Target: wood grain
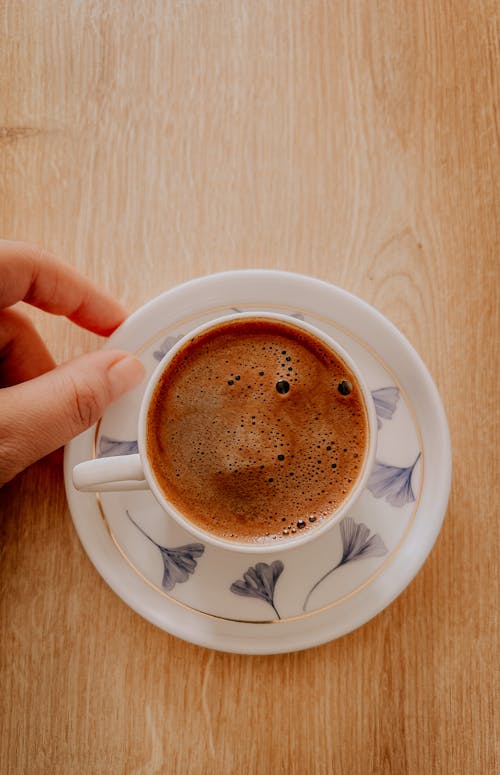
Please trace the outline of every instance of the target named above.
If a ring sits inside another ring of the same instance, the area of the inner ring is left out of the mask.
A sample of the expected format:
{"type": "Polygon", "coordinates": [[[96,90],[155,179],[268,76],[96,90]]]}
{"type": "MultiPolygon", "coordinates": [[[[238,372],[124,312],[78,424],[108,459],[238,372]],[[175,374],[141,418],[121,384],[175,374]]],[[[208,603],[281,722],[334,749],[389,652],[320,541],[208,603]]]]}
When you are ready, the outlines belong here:
{"type": "MultiPolygon", "coordinates": [[[[448,412],[454,450],[454,485],[444,529],[424,569],[396,602],[362,629],[324,647],[291,655],[253,658],[210,652],[165,635],[131,611],[104,584],[85,555],[72,528],[59,468],[42,461],[0,492],[2,551],[0,571],[2,773],[144,775],[163,773],[209,773],[488,774],[499,770],[493,711],[499,700],[495,653],[498,648],[498,488],[498,363],[499,53],[498,4],[484,0],[343,0],[190,0],[45,0],[4,0],[0,4],[0,234],[37,242],[72,263],[135,308],[158,292],[197,275],[238,267],[275,267],[312,274],[352,290],[387,314],[421,352],[436,380],[448,412]]],[[[63,321],[32,313],[58,360],[98,346],[98,339],[63,321]]]]}

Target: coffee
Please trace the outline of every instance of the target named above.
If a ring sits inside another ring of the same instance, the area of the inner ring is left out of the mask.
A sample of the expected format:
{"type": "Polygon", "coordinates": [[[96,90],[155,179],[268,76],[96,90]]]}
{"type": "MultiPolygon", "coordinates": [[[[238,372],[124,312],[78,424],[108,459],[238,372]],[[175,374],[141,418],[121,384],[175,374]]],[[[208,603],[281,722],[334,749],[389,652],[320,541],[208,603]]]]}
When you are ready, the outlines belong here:
{"type": "Polygon", "coordinates": [[[191,523],[224,540],[261,543],[276,542],[302,531],[310,531],[330,517],[352,490],[362,470],[368,443],[368,420],[363,394],[355,377],[342,359],[317,337],[290,323],[256,317],[224,322],[195,336],[170,360],[154,391],[147,417],[146,438],[147,453],[156,481],[167,499],[191,523]]]}

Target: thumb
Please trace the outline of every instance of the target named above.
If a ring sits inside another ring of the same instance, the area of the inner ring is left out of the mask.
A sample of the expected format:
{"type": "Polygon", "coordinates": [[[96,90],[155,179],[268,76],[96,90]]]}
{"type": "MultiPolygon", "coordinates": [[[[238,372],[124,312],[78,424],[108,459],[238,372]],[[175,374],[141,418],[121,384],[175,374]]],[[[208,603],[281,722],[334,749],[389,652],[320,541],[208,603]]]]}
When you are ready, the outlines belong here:
{"type": "Polygon", "coordinates": [[[138,359],[125,352],[113,350],[105,350],[88,354],[59,366],[37,378],[0,391],[0,486],[25,467],[61,446],[96,422],[110,403],[139,384],[145,375],[145,368],[138,359]]]}

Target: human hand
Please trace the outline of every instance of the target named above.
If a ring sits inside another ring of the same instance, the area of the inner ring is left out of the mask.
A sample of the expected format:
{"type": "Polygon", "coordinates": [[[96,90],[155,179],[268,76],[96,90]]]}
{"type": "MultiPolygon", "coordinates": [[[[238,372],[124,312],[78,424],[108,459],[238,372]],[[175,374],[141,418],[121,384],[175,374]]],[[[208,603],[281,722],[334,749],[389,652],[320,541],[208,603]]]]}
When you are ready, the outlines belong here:
{"type": "Polygon", "coordinates": [[[55,450],[96,422],[110,402],[137,385],[144,378],[144,367],[138,359],[123,351],[105,350],[90,353],[57,366],[40,336],[28,317],[18,309],[17,302],[22,301],[54,314],[63,315],[88,330],[107,336],[126,318],[127,313],[120,304],[101,291],[72,268],[31,244],[0,240],[0,487],[33,462],[55,450]]]}

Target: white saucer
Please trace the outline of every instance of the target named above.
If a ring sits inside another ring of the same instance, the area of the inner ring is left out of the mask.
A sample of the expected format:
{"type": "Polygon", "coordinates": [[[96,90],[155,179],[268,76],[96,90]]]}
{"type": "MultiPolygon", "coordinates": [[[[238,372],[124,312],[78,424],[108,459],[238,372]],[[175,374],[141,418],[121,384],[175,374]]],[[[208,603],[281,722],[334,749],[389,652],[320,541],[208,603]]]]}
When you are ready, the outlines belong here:
{"type": "Polygon", "coordinates": [[[150,492],[78,493],[71,484],[71,470],[75,464],[93,456],[134,452],[138,411],[144,384],[112,406],[97,426],[70,442],[65,453],[66,489],[74,523],[85,550],[99,572],[119,596],[137,612],[166,631],[197,644],[225,651],[260,654],[291,651],[317,645],[340,636],[367,622],[393,600],[412,579],[428,555],[440,529],[448,499],[451,476],[451,454],[448,427],[439,395],[422,361],[400,332],[373,308],[343,290],[305,276],[262,270],[228,272],[195,280],[159,296],[132,315],[109,340],[106,347],[126,349],[140,356],[149,374],[176,340],[204,321],[237,311],[277,311],[307,320],[336,339],[358,363],[374,396],[379,422],[377,461],[367,489],[338,527],[297,549],[256,558],[202,544],[178,525],[160,508],[150,492]]]}

